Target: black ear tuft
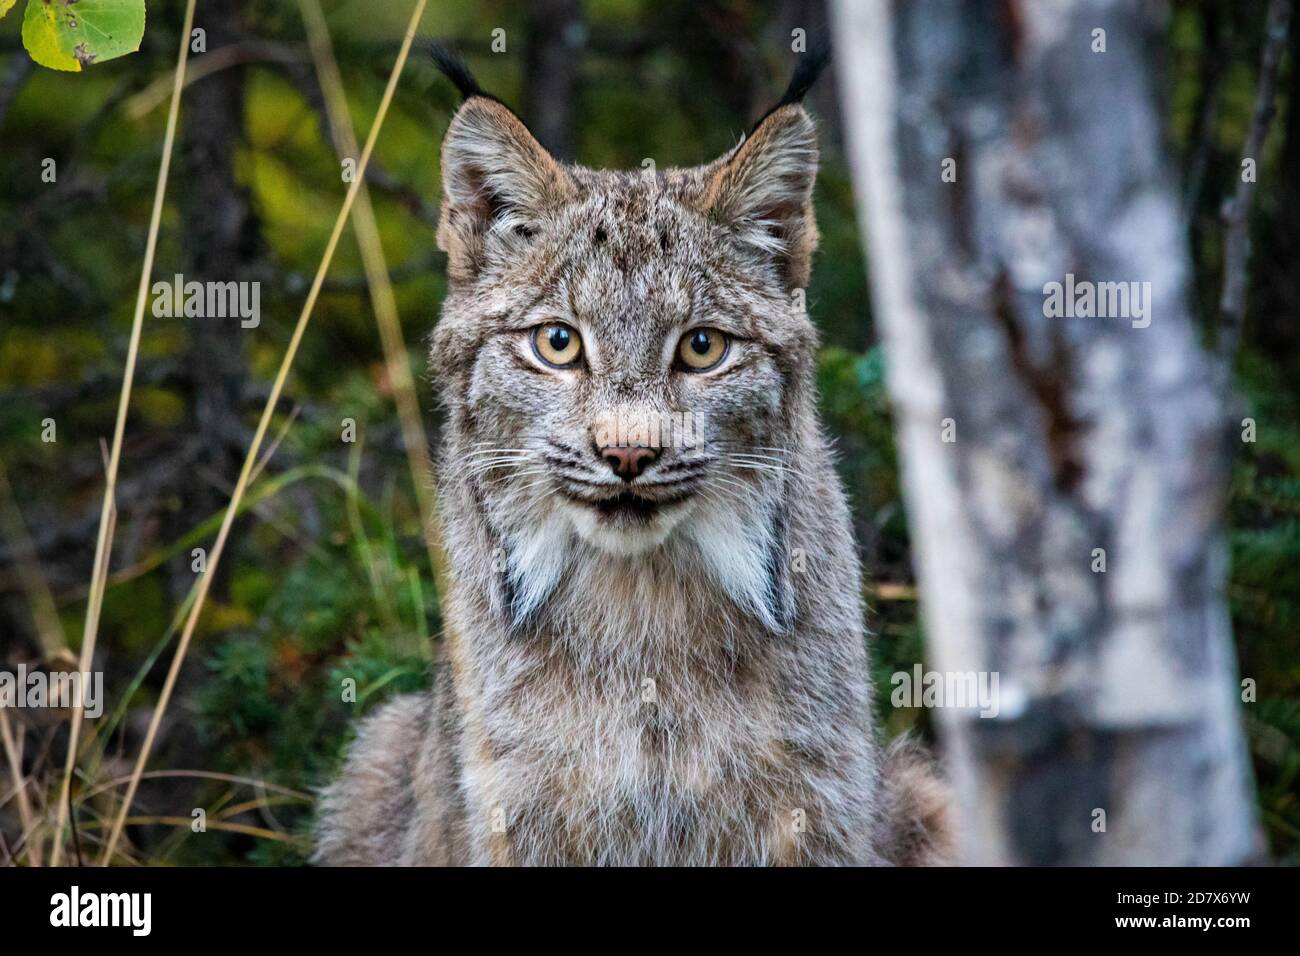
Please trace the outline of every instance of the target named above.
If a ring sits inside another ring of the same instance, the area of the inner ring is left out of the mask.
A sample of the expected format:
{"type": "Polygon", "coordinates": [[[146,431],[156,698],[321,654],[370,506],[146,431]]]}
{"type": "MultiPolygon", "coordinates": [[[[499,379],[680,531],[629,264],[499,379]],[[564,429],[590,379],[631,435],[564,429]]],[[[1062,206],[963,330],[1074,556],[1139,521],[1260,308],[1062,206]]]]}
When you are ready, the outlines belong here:
{"type": "Polygon", "coordinates": [[[432,41],[427,44],[428,53],[438,68],[456,87],[464,100],[475,96],[484,96],[495,99],[484,92],[461,56],[437,41],[432,41]]]}
{"type": "Polygon", "coordinates": [[[831,58],[831,49],[828,34],[821,34],[813,40],[811,49],[802,54],[790,82],[777,107],[801,102],[824,70],[831,58]]]}
{"type": "Polygon", "coordinates": [[[831,49],[828,34],[822,32],[813,41],[809,50],[801,54],[794,73],[781,99],[762,116],[751,128],[748,135],[751,136],[763,122],[777,110],[786,105],[800,104],[831,60],[831,49]]]}

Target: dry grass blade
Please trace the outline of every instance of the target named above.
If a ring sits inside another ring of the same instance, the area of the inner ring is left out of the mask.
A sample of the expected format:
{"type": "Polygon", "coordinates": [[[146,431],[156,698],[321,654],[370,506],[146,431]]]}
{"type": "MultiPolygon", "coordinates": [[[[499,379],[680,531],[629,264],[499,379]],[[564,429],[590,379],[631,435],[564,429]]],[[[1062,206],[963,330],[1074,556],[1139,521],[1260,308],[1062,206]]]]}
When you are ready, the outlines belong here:
{"type": "Polygon", "coordinates": [[[131,779],[108,837],[100,862],[104,864],[111,860],[164,713],[168,705],[181,667],[246,489],[288,375],[312,314],[314,307],[365,173],[375,143],[389,108],[427,0],[417,0],[415,7],[356,169],[356,175],[347,192],[263,411],[210,555],[206,572],[202,575],[196,599],[186,622],[158,701],[154,709],[131,779]]]}
{"type": "MultiPolygon", "coordinates": [[[[6,760],[10,768],[22,828],[24,832],[31,832],[33,828],[33,816],[27,793],[27,784],[22,773],[22,755],[11,729],[5,707],[0,701],[0,739],[2,739],[6,760]]],[[[27,856],[33,866],[41,866],[41,859],[39,841],[34,841],[27,856]]]]}
{"type": "Polygon", "coordinates": [[[34,620],[43,658],[47,663],[74,664],[76,658],[67,646],[54,599],[36,556],[35,549],[20,510],[14,499],[4,464],[0,460],[0,526],[11,541],[19,547],[15,563],[22,586],[28,597],[34,620]]]}
{"type": "MultiPolygon", "coordinates": [[[[286,834],[255,826],[209,819],[203,825],[208,829],[249,835],[265,839],[289,843],[297,842],[300,838],[292,834],[286,834]]],[[[194,819],[186,817],[156,816],[139,816],[128,818],[121,822],[133,825],[157,825],[192,828],[194,819]]],[[[92,829],[96,824],[90,824],[85,829],[92,829]]]]}
{"type": "MultiPolygon", "coordinates": [[[[352,222],[362,257],[391,386],[393,390],[430,565],[438,585],[443,583],[441,552],[432,489],[429,451],[414,380],[411,374],[395,298],[368,189],[358,171],[359,186],[352,222]]],[[[348,109],[345,90],[330,39],[328,28],[318,0],[300,0],[309,46],[322,91],[336,152],[344,158],[357,156],[357,142],[348,109]]],[[[431,655],[432,645],[421,641],[421,650],[431,655]]]]}
{"type": "MultiPolygon", "coordinates": [[[[152,271],[177,124],[181,91],[183,86],[196,0],[188,0],[180,40],[178,57],[150,223],[115,424],[99,527],[80,661],[80,670],[84,673],[90,671],[102,602],[110,549],[112,516],[127,412],[130,402],[149,283],[152,271]]],[[[77,756],[81,723],[83,715],[82,702],[78,699],[74,707],[62,787],[57,804],[57,821],[53,836],[50,865],[59,865],[71,781],[77,756]]]]}
{"type": "Polygon", "coordinates": [[[250,475],[249,484],[254,484],[261,473],[268,464],[275,454],[290,428],[299,415],[300,406],[295,405],[270,447],[258,462],[250,475]]]}
{"type": "MultiPolygon", "coordinates": [[[[187,87],[213,74],[234,66],[251,63],[280,62],[296,62],[300,57],[294,49],[275,44],[246,41],[242,43],[233,43],[214,49],[202,57],[190,71],[185,83],[187,87]]],[[[167,94],[165,79],[151,84],[125,101],[123,107],[124,114],[133,121],[138,121],[162,103],[167,94]]]]}
{"type": "MultiPolygon", "coordinates": [[[[314,798],[308,793],[268,783],[259,779],[214,771],[184,770],[154,771],[141,774],[142,779],[193,778],[239,784],[283,795],[297,801],[311,802],[314,798]]],[[[83,801],[98,794],[130,782],[132,775],[128,775],[101,782],[81,795],[83,801]]]]}

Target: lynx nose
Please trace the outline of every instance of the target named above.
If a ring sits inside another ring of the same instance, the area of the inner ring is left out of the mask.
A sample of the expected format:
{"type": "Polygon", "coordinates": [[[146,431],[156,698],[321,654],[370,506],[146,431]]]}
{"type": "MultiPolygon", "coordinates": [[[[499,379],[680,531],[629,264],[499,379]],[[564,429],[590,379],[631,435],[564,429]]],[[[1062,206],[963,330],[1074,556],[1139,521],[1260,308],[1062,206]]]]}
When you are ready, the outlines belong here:
{"type": "Polygon", "coordinates": [[[601,458],[606,461],[614,472],[625,481],[630,481],[642,473],[647,466],[659,457],[659,451],[653,448],[629,446],[604,446],[599,451],[601,458]]]}

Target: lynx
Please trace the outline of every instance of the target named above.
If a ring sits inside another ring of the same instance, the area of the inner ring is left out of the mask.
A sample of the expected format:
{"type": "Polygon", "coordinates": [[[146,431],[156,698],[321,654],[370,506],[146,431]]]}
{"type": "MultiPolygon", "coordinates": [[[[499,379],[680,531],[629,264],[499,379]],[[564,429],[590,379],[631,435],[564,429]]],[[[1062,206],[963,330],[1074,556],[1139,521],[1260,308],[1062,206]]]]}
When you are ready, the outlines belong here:
{"type": "Polygon", "coordinates": [[[325,864],[749,865],[941,863],[948,851],[946,790],[913,745],[881,749],[874,739],[859,571],[846,503],[817,413],[814,376],[817,335],[801,303],[818,237],[811,199],[819,161],[815,127],[801,103],[824,58],[806,55],[783,98],[731,152],[700,168],[614,172],[560,164],[505,105],[482,90],[459,59],[438,51],[438,63],[464,96],[443,141],[440,247],[448,256],[450,289],[431,340],[431,367],[447,412],[439,469],[439,509],[448,567],[443,656],[431,693],[398,698],[362,722],[339,779],[322,796],[316,859],[325,864]]]}

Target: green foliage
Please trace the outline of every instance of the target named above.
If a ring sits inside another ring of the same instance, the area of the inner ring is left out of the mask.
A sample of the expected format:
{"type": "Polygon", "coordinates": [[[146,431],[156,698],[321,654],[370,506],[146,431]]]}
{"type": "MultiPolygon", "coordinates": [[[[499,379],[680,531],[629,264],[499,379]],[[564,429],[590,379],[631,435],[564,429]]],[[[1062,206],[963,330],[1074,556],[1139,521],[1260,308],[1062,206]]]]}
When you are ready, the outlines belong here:
{"type": "Polygon", "coordinates": [[[1300,800],[1297,783],[1300,766],[1300,601],[1300,403],[1296,397],[1296,383],[1268,356],[1249,348],[1242,356],[1238,381],[1244,397],[1243,417],[1255,421],[1255,441],[1240,444],[1230,499],[1232,573],[1229,594],[1242,676],[1256,681],[1259,702],[1244,704],[1264,823],[1276,859],[1300,865],[1300,800]]]}
{"type": "MultiPolygon", "coordinates": [[[[22,32],[23,44],[35,62],[50,69],[72,72],[80,71],[83,66],[116,58],[139,50],[145,27],[145,0],[79,0],[75,3],[29,0],[24,17],[22,32]]],[[[0,17],[7,13],[17,0],[0,0],[0,17]]]]}
{"type": "Polygon", "coordinates": [[[929,730],[928,716],[924,711],[891,706],[892,674],[910,670],[924,658],[924,634],[918,618],[910,558],[910,543],[901,496],[892,423],[885,380],[885,353],[879,345],[863,354],[831,346],[821,350],[818,375],[822,418],[837,444],[837,467],[849,495],[864,556],[873,682],[876,712],[885,724],[884,733],[890,737],[909,729],[929,730]]]}
{"type": "Polygon", "coordinates": [[[1259,789],[1259,799],[1265,827],[1273,846],[1274,857],[1280,864],[1300,866],[1300,765],[1300,702],[1295,699],[1265,698],[1252,706],[1247,726],[1259,789]]]}
{"type": "Polygon", "coordinates": [[[828,345],[821,353],[818,380],[823,419],[836,444],[838,468],[851,500],[869,574],[875,581],[910,581],[909,542],[901,496],[892,422],[885,384],[885,355],[879,345],[864,354],[828,345]]]}
{"type": "MultiPolygon", "coordinates": [[[[343,494],[325,500],[333,521],[346,525],[358,519],[355,532],[304,554],[282,571],[264,567],[245,569],[231,590],[253,613],[252,626],[219,637],[207,653],[206,678],[195,694],[196,729],[210,758],[210,769],[266,780],[308,792],[322,785],[332,773],[357,717],[390,696],[430,685],[429,635],[437,630],[437,606],[420,548],[406,552],[396,543],[405,533],[385,522],[374,502],[360,500],[360,490],[344,480],[343,494]]],[[[302,803],[274,809],[276,827],[300,838],[270,843],[240,834],[209,833],[206,840],[184,842],[179,861],[212,863],[237,857],[248,862],[304,863],[311,809],[302,803]]],[[[222,786],[206,788],[201,806],[219,801],[222,786]]]]}

